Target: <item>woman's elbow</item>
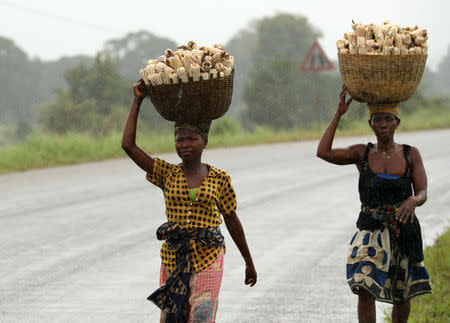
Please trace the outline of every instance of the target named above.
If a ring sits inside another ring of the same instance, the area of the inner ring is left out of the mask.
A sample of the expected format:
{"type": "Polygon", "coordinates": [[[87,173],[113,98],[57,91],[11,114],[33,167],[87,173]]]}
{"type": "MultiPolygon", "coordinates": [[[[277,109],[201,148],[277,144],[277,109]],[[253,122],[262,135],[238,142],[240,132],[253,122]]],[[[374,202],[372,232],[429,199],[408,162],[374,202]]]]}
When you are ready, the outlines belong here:
{"type": "Polygon", "coordinates": [[[127,153],[129,153],[132,149],[133,145],[123,140],[122,141],[121,146],[123,150],[127,153]]]}
{"type": "Polygon", "coordinates": [[[326,160],[327,154],[324,152],[318,149],[316,152],[316,156],[319,158],[326,160]]]}

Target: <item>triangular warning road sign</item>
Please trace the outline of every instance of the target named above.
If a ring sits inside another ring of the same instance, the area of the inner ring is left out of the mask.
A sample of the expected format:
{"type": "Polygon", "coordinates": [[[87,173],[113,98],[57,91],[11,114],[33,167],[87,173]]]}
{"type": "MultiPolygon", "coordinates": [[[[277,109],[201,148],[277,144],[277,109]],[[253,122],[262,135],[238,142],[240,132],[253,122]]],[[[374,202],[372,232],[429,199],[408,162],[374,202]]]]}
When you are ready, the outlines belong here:
{"type": "Polygon", "coordinates": [[[304,61],[301,66],[301,71],[316,71],[333,70],[334,68],[333,64],[329,60],[320,46],[317,40],[316,40],[308,52],[304,61]]]}

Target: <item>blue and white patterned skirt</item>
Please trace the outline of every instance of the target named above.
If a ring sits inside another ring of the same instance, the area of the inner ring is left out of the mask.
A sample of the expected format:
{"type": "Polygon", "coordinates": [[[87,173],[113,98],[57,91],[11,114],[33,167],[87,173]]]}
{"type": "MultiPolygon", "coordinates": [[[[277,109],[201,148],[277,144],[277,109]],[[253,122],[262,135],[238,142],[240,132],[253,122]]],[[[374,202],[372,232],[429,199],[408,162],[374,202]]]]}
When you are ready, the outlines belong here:
{"type": "Polygon", "coordinates": [[[376,230],[357,230],[350,243],[347,264],[347,281],[353,291],[356,295],[361,288],[373,295],[376,300],[389,303],[400,303],[406,301],[415,296],[428,293],[431,293],[431,287],[430,278],[423,262],[412,264],[406,256],[402,254],[394,240],[393,234],[387,229],[384,228],[376,230]]]}

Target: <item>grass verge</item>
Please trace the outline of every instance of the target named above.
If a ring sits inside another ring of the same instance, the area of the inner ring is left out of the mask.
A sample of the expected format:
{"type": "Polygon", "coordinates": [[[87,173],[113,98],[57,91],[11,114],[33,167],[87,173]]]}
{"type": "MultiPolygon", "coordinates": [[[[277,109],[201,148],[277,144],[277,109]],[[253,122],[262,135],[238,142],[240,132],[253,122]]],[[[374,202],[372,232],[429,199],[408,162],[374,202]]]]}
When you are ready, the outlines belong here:
{"type": "MultiPolygon", "coordinates": [[[[424,251],[425,264],[429,272],[432,283],[433,293],[413,298],[411,301],[411,312],[408,322],[415,323],[450,322],[450,234],[450,228],[446,233],[439,237],[433,246],[427,247],[424,251]]],[[[390,311],[386,311],[385,314],[386,315],[385,322],[392,322],[390,318],[390,311]]]]}
{"type": "MultiPolygon", "coordinates": [[[[8,146],[0,147],[0,174],[31,169],[109,159],[113,158],[126,157],[120,146],[121,134],[115,133],[104,137],[94,137],[83,134],[68,134],[63,136],[44,134],[36,134],[29,137],[25,142],[8,146]]],[[[221,135],[211,134],[208,146],[210,148],[250,145],[283,142],[319,139],[327,125],[325,124],[307,129],[302,129],[281,131],[263,127],[256,128],[253,132],[237,131],[225,132],[221,135]]],[[[445,128],[450,127],[450,110],[440,110],[434,113],[428,109],[427,111],[422,110],[415,113],[402,120],[399,131],[406,131],[445,128]]],[[[152,134],[140,132],[138,136],[138,144],[150,154],[174,151],[173,133],[167,132],[152,134]]],[[[366,121],[350,121],[342,119],[336,136],[347,136],[366,135],[372,133],[366,121]]]]}

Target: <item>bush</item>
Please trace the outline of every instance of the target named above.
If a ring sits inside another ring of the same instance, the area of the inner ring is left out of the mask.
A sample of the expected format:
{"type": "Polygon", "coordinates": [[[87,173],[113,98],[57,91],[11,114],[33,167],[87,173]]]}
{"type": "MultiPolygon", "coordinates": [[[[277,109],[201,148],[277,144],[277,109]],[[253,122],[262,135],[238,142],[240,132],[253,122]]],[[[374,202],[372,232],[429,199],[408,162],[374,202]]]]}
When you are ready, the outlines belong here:
{"type": "Polygon", "coordinates": [[[214,121],[213,121],[210,132],[212,136],[231,135],[235,135],[241,132],[242,132],[242,128],[239,122],[228,117],[223,117],[219,119],[214,121]]]}

